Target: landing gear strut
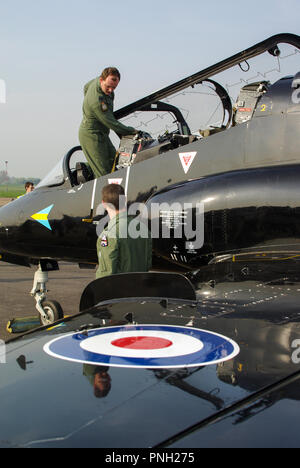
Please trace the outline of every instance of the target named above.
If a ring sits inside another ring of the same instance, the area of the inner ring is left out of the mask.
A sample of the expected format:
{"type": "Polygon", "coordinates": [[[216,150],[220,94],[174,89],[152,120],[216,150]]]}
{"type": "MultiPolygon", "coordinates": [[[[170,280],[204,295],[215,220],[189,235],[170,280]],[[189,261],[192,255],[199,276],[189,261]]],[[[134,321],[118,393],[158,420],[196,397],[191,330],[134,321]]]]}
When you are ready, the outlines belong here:
{"type": "Polygon", "coordinates": [[[48,325],[64,317],[63,311],[60,305],[57,301],[47,301],[46,296],[48,291],[45,284],[49,281],[48,271],[58,270],[58,266],[56,262],[48,261],[41,261],[37,270],[34,276],[34,280],[33,287],[30,294],[35,298],[36,302],[36,308],[38,311],[41,325],[48,325]]]}

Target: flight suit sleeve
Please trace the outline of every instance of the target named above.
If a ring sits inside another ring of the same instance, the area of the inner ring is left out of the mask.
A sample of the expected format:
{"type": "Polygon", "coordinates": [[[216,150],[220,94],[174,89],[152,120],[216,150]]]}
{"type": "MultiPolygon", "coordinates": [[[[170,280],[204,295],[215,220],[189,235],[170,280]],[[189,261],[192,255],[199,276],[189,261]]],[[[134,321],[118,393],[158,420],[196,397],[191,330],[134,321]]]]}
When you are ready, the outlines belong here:
{"type": "Polygon", "coordinates": [[[99,99],[99,103],[93,106],[93,111],[96,117],[103,125],[112,130],[119,135],[123,136],[124,135],[134,134],[138,132],[132,127],[128,127],[124,125],[115,118],[113,112],[109,107],[104,111],[101,107],[101,102],[99,99]]]}
{"type": "Polygon", "coordinates": [[[85,84],[83,92],[84,92],[84,96],[86,95],[88,90],[90,86],[94,80],[90,80],[89,82],[85,84]]]}
{"type": "Polygon", "coordinates": [[[102,244],[98,251],[99,267],[100,273],[102,276],[106,276],[118,273],[118,263],[119,253],[118,238],[111,238],[107,237],[105,241],[102,241],[102,244]]]}

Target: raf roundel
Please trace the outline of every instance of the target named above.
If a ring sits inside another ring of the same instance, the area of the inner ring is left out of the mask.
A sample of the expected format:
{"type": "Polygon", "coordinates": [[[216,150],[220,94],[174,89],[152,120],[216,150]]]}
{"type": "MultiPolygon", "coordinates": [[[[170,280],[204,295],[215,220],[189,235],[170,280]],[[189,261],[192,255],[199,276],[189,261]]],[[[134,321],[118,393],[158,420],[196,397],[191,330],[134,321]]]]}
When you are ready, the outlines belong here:
{"type": "Polygon", "coordinates": [[[100,328],[61,336],[52,340],[44,346],[44,351],[50,356],[64,360],[95,365],[103,365],[115,367],[140,368],[173,368],[192,367],[217,364],[235,357],[240,351],[239,346],[232,340],[222,335],[209,331],[189,327],[165,325],[130,325],[124,326],[100,328]]]}

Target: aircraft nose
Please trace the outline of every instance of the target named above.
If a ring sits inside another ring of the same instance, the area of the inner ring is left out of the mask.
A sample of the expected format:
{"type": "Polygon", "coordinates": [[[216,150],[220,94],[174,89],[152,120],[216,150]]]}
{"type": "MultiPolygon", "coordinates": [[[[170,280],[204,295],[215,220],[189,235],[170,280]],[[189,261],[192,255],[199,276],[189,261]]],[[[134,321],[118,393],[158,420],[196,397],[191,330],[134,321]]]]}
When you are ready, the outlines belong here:
{"type": "MultiPolygon", "coordinates": [[[[1,207],[0,208],[0,250],[4,247],[5,243],[5,239],[6,240],[8,235],[8,231],[9,219],[7,215],[7,210],[5,206],[1,207]]],[[[1,250],[0,252],[1,254],[1,250]]]]}
{"type": "MultiPolygon", "coordinates": [[[[1,249],[3,242],[3,238],[5,234],[5,227],[4,227],[2,222],[1,221],[1,215],[0,218],[0,249],[1,249]]],[[[0,210],[1,212],[1,208],[0,210]]]]}
{"type": "Polygon", "coordinates": [[[0,228],[0,256],[1,254],[1,249],[5,248],[4,247],[6,235],[7,235],[5,229],[1,227],[0,228]]]}

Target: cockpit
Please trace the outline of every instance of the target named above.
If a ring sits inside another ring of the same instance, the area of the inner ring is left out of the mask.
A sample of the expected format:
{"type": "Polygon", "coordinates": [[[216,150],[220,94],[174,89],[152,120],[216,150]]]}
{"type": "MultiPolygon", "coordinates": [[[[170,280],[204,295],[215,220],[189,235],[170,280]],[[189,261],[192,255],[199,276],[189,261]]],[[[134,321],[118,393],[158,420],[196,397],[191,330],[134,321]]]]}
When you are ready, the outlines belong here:
{"type": "MultiPolygon", "coordinates": [[[[248,125],[250,120],[254,119],[260,111],[260,116],[267,116],[266,98],[272,97],[272,86],[285,75],[285,70],[290,70],[289,64],[297,61],[299,50],[298,37],[291,35],[280,35],[269,39],[249,49],[175,83],[116,111],[114,116],[126,125],[139,130],[139,134],[123,137],[118,145],[112,138],[114,144],[118,148],[112,172],[119,170],[195,142],[240,125],[248,125]],[[289,50],[291,46],[296,46],[293,53],[289,50]],[[276,44],[281,43],[280,50],[276,44]]],[[[79,145],[71,149],[37,187],[65,186],[70,187],[79,186],[95,178],[79,145]]]]}
{"type": "MultiPolygon", "coordinates": [[[[164,132],[158,134],[141,130],[137,135],[130,135],[123,137],[120,141],[112,171],[122,169],[188,144],[204,137],[200,131],[192,132],[180,108],[163,101],[158,101],[145,106],[139,113],[139,118],[142,118],[141,125],[147,126],[146,122],[158,120],[169,119],[168,124],[165,125],[164,132]]],[[[77,186],[94,179],[94,175],[79,145],[69,151],[59,162],[54,168],[39,184],[36,188],[60,186],[66,184],[70,186],[77,186]]],[[[222,105],[221,122],[219,126],[214,127],[211,131],[220,131],[226,129],[230,125],[232,114],[232,107],[231,100],[224,88],[217,83],[211,80],[205,80],[207,85],[209,85],[210,92],[214,92],[222,105]]],[[[200,85],[204,85],[201,81],[200,85]]]]}

